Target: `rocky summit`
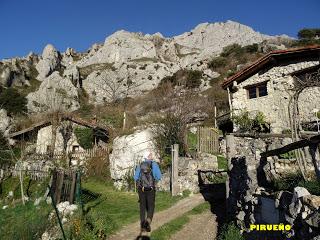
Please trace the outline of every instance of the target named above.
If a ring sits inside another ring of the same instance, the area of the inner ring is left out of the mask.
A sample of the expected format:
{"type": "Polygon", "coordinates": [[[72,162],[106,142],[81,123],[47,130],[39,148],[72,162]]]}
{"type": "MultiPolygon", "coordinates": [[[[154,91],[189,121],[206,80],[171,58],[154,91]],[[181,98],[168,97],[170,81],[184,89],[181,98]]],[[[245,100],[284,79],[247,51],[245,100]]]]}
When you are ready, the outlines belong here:
{"type": "Polygon", "coordinates": [[[60,92],[64,92],[73,99],[60,101],[65,109],[71,111],[79,108],[77,89],[82,88],[87,94],[91,103],[97,104],[114,101],[120,98],[137,96],[156,88],[164,77],[171,76],[180,69],[197,70],[202,71],[202,83],[200,89],[205,90],[209,80],[220,75],[212,71],[207,64],[212,58],[218,56],[225,47],[234,43],[244,46],[262,42],[271,44],[276,48],[282,48],[281,42],[289,40],[288,36],[268,36],[255,31],[249,27],[233,21],[228,21],[224,23],[202,23],[189,32],[170,38],[165,38],[161,33],[151,34],[134,33],[122,30],[116,32],[106,38],[104,44],[94,44],[86,53],[78,53],[70,47],[63,54],[58,51],[49,43],[44,49],[42,55],[31,54],[24,58],[16,58],[0,61],[0,84],[6,86],[18,86],[29,85],[33,81],[40,82],[38,88],[27,96],[28,101],[28,110],[32,112],[46,109],[42,107],[48,100],[48,96],[61,98],[66,96],[60,92]]]}

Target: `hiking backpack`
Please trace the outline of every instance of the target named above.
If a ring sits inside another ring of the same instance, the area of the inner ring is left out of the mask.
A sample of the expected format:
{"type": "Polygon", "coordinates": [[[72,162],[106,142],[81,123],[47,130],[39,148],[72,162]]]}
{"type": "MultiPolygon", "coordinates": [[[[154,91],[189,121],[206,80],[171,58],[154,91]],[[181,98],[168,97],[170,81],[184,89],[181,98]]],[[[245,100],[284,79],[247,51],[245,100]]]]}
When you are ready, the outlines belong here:
{"type": "Polygon", "coordinates": [[[155,181],[152,172],[152,161],[149,162],[145,161],[140,164],[140,170],[139,183],[139,187],[147,189],[152,188],[154,188],[155,184],[154,183],[155,181]]]}

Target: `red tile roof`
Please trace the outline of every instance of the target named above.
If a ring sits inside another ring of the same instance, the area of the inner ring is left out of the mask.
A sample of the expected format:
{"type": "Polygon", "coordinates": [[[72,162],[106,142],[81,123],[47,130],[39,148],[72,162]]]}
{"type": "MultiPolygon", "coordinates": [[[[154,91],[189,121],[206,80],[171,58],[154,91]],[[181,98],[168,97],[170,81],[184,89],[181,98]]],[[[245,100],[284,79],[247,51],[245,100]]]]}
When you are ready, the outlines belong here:
{"type": "Polygon", "coordinates": [[[267,54],[259,59],[249,66],[239,71],[235,74],[227,79],[222,83],[222,87],[225,89],[229,86],[235,81],[240,82],[245,80],[256,73],[263,68],[270,64],[276,58],[280,56],[296,57],[296,54],[303,54],[314,53],[318,54],[320,60],[320,46],[318,45],[312,45],[314,46],[309,46],[305,47],[282,50],[273,51],[267,54]]]}

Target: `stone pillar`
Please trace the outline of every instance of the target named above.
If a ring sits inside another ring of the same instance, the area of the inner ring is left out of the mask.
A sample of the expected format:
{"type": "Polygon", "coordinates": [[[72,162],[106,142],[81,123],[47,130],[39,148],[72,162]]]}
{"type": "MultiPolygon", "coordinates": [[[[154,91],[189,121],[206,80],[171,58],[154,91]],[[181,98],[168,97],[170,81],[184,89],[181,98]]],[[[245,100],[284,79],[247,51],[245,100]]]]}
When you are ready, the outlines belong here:
{"type": "Polygon", "coordinates": [[[172,165],[171,174],[172,174],[171,178],[171,182],[172,186],[171,185],[172,192],[172,196],[176,196],[179,192],[178,177],[178,169],[179,151],[179,146],[178,144],[174,144],[173,146],[172,144],[172,165]]]}

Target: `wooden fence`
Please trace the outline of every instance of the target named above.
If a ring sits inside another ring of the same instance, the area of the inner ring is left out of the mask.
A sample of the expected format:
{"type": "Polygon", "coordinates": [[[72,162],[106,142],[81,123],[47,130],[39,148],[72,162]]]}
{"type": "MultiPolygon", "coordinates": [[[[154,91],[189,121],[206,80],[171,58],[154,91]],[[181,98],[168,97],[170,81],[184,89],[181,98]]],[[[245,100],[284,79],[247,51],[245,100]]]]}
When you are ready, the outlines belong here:
{"type": "Polygon", "coordinates": [[[48,158],[50,158],[54,160],[58,160],[68,157],[66,158],[70,158],[73,160],[80,160],[95,157],[102,157],[107,156],[109,152],[108,148],[95,148],[91,149],[88,149],[83,151],[67,152],[54,152],[53,156],[50,156],[50,153],[36,153],[32,154],[32,158],[33,158],[36,160],[40,160],[48,158]]]}
{"type": "Polygon", "coordinates": [[[198,127],[197,136],[197,142],[198,146],[197,147],[197,151],[201,153],[215,153],[219,152],[219,143],[218,139],[219,135],[218,129],[214,128],[206,127],[199,126],[201,127],[198,127]]]}

